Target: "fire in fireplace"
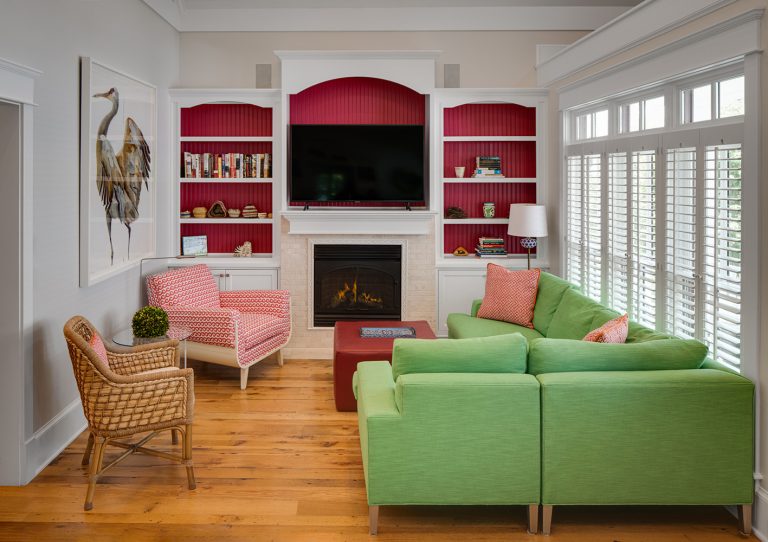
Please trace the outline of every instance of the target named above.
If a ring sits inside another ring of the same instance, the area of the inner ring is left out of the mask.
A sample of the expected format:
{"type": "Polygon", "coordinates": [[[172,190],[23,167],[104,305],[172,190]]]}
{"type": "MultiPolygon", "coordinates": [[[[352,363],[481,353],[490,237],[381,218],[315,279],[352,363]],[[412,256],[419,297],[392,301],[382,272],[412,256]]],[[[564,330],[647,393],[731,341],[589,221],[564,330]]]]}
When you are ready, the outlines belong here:
{"type": "Polygon", "coordinates": [[[314,245],[314,327],[332,327],[336,321],[361,320],[401,320],[401,279],[402,247],[398,245],[357,245],[340,244],[336,245],[314,245]]]}

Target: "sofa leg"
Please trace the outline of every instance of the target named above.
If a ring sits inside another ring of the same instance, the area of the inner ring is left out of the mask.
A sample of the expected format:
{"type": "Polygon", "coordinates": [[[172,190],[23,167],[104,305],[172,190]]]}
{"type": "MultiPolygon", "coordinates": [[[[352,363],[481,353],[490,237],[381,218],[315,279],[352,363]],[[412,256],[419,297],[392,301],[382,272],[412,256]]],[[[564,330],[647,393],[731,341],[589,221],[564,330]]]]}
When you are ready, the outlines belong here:
{"type": "Polygon", "coordinates": [[[538,534],[539,516],[539,504],[532,504],[528,506],[528,510],[527,514],[528,518],[528,523],[527,528],[529,533],[534,534],[538,534]]]}
{"type": "Polygon", "coordinates": [[[249,368],[247,367],[245,368],[241,368],[240,375],[240,388],[241,390],[245,390],[247,385],[249,368]]]}
{"type": "Polygon", "coordinates": [[[551,529],[552,515],[553,509],[553,505],[542,505],[542,534],[546,535],[550,535],[551,529]]]}
{"type": "Polygon", "coordinates": [[[743,505],[738,505],[737,510],[738,510],[739,528],[741,533],[745,535],[750,535],[752,532],[752,504],[745,504],[743,505]]]}
{"type": "Polygon", "coordinates": [[[280,349],[277,353],[277,358],[278,364],[281,368],[284,364],[283,353],[280,349]]]}
{"type": "Polygon", "coordinates": [[[377,535],[378,529],[379,505],[370,505],[369,508],[369,535],[377,535]]]}

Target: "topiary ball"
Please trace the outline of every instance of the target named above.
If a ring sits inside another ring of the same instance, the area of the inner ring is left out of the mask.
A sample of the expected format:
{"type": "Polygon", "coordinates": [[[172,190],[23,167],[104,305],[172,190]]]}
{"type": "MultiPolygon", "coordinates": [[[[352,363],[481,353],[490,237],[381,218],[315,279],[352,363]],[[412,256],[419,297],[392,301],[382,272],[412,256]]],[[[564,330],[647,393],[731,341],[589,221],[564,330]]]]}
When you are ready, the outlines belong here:
{"type": "Polygon", "coordinates": [[[162,308],[151,306],[147,306],[138,310],[134,315],[132,321],[132,328],[134,336],[140,338],[159,337],[165,335],[169,328],[169,321],[167,313],[162,308]]]}

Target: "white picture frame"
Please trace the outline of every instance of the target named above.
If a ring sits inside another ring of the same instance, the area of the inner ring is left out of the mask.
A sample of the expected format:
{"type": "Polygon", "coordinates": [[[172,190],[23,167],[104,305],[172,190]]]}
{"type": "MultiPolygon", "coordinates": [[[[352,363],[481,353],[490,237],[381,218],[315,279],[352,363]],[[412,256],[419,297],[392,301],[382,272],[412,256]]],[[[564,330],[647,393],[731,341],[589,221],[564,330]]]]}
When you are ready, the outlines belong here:
{"type": "Polygon", "coordinates": [[[158,163],[156,151],[157,118],[156,105],[156,87],[98,62],[88,57],[81,57],[80,120],[80,287],[87,287],[138,266],[142,259],[156,256],[156,171],[158,163]]]}

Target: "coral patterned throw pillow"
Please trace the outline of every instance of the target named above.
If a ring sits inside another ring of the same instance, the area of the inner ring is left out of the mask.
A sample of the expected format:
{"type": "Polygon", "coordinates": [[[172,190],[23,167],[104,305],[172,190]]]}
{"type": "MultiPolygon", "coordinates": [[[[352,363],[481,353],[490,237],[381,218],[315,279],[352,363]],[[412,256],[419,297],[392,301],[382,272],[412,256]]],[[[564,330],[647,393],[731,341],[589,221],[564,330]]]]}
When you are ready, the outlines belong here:
{"type": "Polygon", "coordinates": [[[104,344],[102,339],[98,333],[93,333],[88,345],[93,349],[101,360],[108,366],[109,362],[106,348],[104,344]]]}
{"type": "Polygon", "coordinates": [[[532,322],[538,289],[540,270],[510,270],[498,265],[489,263],[487,267],[487,273],[485,293],[481,306],[477,314],[478,318],[483,318],[503,321],[527,327],[533,329],[532,322]]]}
{"type": "Polygon", "coordinates": [[[628,333],[628,315],[626,314],[607,322],[600,327],[590,332],[584,337],[583,341],[609,343],[625,343],[628,333]]]}

